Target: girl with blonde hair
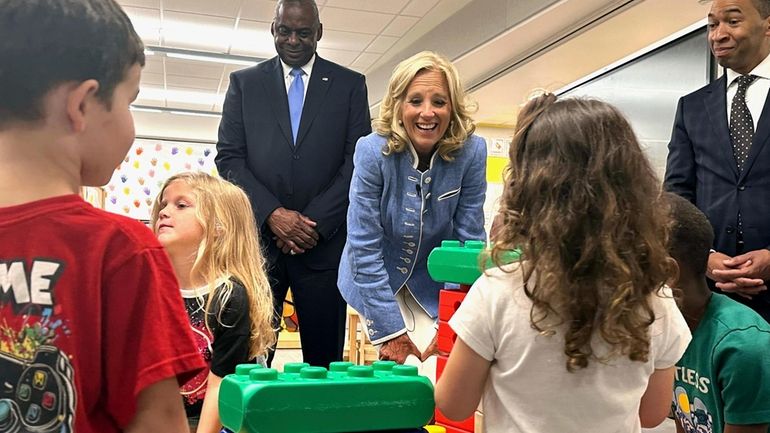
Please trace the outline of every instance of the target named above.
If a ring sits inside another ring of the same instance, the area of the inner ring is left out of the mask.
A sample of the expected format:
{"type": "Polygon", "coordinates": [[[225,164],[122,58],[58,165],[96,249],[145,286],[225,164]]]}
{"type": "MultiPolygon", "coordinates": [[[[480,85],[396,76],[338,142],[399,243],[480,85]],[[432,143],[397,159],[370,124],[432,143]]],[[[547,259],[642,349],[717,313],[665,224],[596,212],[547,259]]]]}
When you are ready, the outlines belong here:
{"type": "Polygon", "coordinates": [[[202,173],[186,172],[170,177],[164,184],[153,206],[151,223],[158,239],[168,253],[178,278],[192,328],[198,339],[199,349],[209,364],[209,371],[204,371],[181,388],[191,428],[201,432],[219,432],[222,428],[218,411],[218,394],[220,382],[225,375],[233,373],[237,364],[250,362],[263,355],[276,339],[271,324],[273,309],[270,288],[265,269],[252,209],[246,194],[238,187],[224,180],[202,173]]]}
{"type": "Polygon", "coordinates": [[[594,100],[574,99],[558,100],[550,93],[530,101],[520,113],[510,152],[510,159],[501,206],[501,222],[491,255],[498,268],[486,272],[476,283],[450,322],[458,337],[436,391],[436,404],[449,418],[460,419],[473,413],[483,393],[486,433],[581,431],[596,433],[633,432],[660,424],[669,413],[675,365],[688,345],[691,336],[669,290],[664,287],[672,268],[666,249],[668,216],[660,200],[660,184],[628,122],[614,106],[594,100]],[[523,262],[503,266],[502,253],[516,247],[521,247],[523,262]]]}

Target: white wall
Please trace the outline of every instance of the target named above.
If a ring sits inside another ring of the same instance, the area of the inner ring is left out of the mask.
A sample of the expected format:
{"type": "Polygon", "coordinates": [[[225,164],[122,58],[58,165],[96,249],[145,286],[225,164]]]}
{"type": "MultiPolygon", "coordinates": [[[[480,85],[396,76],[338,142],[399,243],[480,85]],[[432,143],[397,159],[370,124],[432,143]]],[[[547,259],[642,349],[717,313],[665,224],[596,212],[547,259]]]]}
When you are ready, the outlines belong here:
{"type": "Polygon", "coordinates": [[[503,191],[503,185],[501,182],[501,169],[507,164],[509,144],[514,132],[513,128],[505,128],[481,125],[477,127],[475,134],[484,138],[487,142],[488,165],[487,168],[487,193],[484,206],[485,222],[485,226],[488,234],[491,227],[492,221],[499,207],[499,199],[503,191]]]}

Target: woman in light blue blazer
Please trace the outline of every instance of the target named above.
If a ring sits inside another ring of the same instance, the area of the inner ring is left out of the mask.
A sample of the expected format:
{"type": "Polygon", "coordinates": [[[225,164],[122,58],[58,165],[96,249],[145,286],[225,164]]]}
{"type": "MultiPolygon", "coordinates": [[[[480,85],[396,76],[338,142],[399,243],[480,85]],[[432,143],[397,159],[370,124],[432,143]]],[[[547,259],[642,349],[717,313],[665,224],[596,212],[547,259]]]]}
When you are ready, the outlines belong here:
{"type": "Polygon", "coordinates": [[[363,316],[370,341],[379,347],[379,358],[403,363],[410,354],[423,361],[435,352],[435,320],[437,315],[440,284],[432,281],[427,271],[427,255],[445,239],[485,240],[483,207],[486,189],[486,145],[483,139],[473,134],[475,126],[469,114],[474,107],[468,102],[455,67],[444,56],[425,51],[401,62],[394,71],[380,109],[380,116],[373,123],[375,132],[358,140],[354,156],[354,171],[349,195],[350,201],[347,218],[348,234],[339,269],[338,285],[345,300],[363,316]]]}

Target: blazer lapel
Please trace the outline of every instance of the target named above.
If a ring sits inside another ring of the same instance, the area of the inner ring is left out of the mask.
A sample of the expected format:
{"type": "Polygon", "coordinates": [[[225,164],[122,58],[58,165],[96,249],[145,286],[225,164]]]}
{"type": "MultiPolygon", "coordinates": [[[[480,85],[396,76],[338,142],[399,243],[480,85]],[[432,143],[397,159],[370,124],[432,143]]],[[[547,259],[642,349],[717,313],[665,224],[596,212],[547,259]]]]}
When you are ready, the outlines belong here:
{"type": "Polygon", "coordinates": [[[752,165],[770,137],[770,93],[768,93],[760,117],[759,115],[759,120],[755,120],[756,124],[756,128],[749,153],[739,180],[739,182],[745,178],[751,169],[752,165]]]}
{"type": "Polygon", "coordinates": [[[262,82],[269,99],[267,103],[272,106],[274,115],[275,115],[279,126],[289,146],[293,145],[293,140],[290,123],[288,103],[283,72],[279,57],[275,57],[272,62],[272,67],[263,69],[266,76],[262,82]]]}
{"type": "Polygon", "coordinates": [[[314,119],[320,110],[328,90],[333,80],[330,69],[327,62],[316,55],[316,59],[312,70],[304,103],[300,125],[298,132],[298,138],[295,148],[301,145],[311,126],[314,119]]]}
{"type": "Polygon", "coordinates": [[[707,89],[707,93],[704,100],[705,106],[709,121],[714,131],[714,141],[716,145],[724,155],[725,161],[729,161],[729,165],[737,180],[738,174],[737,167],[733,153],[732,144],[729,132],[729,124],[727,123],[726,84],[726,75],[724,75],[707,89]]]}

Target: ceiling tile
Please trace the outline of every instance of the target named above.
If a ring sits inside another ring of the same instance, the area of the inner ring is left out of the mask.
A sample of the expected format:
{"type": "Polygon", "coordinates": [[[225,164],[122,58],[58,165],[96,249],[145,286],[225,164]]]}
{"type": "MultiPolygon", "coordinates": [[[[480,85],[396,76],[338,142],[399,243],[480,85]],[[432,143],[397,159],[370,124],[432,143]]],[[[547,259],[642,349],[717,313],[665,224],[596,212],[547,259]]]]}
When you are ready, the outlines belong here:
{"type": "Polygon", "coordinates": [[[366,51],[374,53],[385,53],[394,45],[401,39],[397,37],[387,36],[378,36],[366,49],[366,51]]]}
{"type": "Polygon", "coordinates": [[[224,66],[224,70],[225,78],[227,81],[229,76],[232,72],[239,70],[247,68],[249,66],[239,65],[228,64],[224,66]]]}
{"type": "Polygon", "coordinates": [[[237,15],[241,0],[219,0],[215,1],[207,0],[163,0],[163,5],[164,11],[173,11],[198,14],[224,17],[235,18],[237,15]]]}
{"type": "Polygon", "coordinates": [[[218,89],[220,78],[213,79],[173,75],[169,74],[167,77],[167,86],[171,87],[192,89],[199,90],[217,91],[218,89]]]}
{"type": "Polygon", "coordinates": [[[214,104],[221,103],[224,95],[220,96],[217,92],[213,91],[194,90],[189,88],[173,87],[169,86],[167,91],[164,93],[169,104],[176,103],[195,104],[203,106],[213,106],[214,104]]]}
{"type": "Polygon", "coordinates": [[[419,20],[419,19],[415,17],[399,16],[392,21],[382,33],[384,35],[401,37],[405,35],[419,20]]]}
{"type": "Polygon", "coordinates": [[[159,9],[138,8],[132,7],[126,7],[124,9],[136,31],[143,40],[145,44],[157,44],[159,39],[161,25],[159,9]]]}
{"type": "Polygon", "coordinates": [[[255,56],[264,58],[268,58],[272,57],[276,54],[272,35],[270,33],[270,23],[241,20],[235,33],[230,51],[230,54],[255,56]]]}
{"type": "Polygon", "coordinates": [[[143,98],[141,90],[139,95],[132,105],[140,105],[156,107],[165,107],[165,99],[161,98],[162,99],[150,98],[143,98]]]}
{"type": "Polygon", "coordinates": [[[129,6],[135,7],[150,8],[160,9],[160,0],[118,0],[118,3],[125,8],[129,6]]]}
{"type": "Polygon", "coordinates": [[[322,39],[318,43],[319,48],[348,50],[351,51],[362,51],[374,40],[375,36],[366,34],[337,31],[324,31],[322,39]]]}
{"type": "Polygon", "coordinates": [[[241,18],[254,21],[259,21],[271,23],[274,18],[276,2],[274,1],[248,0],[243,3],[241,13],[241,18]]]}
{"type": "Polygon", "coordinates": [[[325,5],[327,6],[373,12],[379,12],[391,14],[398,14],[401,10],[410,0],[391,0],[387,1],[377,0],[328,0],[325,5]]]}
{"type": "Polygon", "coordinates": [[[137,105],[141,105],[145,104],[149,101],[165,101],[166,97],[164,87],[161,85],[157,86],[153,86],[147,85],[140,88],[139,94],[135,103],[137,105]]]}
{"type": "Polygon", "coordinates": [[[225,52],[232,40],[235,20],[230,18],[224,18],[175,12],[165,12],[162,33],[164,46],[206,51],[225,52]]]}
{"type": "Polygon", "coordinates": [[[341,65],[347,67],[355,60],[359,53],[355,51],[348,51],[329,49],[325,49],[319,48],[318,51],[319,56],[325,59],[341,65]]]}
{"type": "Polygon", "coordinates": [[[149,86],[163,86],[164,84],[163,74],[154,73],[143,71],[141,77],[140,87],[149,86]]]}
{"type": "Polygon", "coordinates": [[[222,80],[218,89],[219,94],[220,93],[226,93],[229,88],[230,83],[229,78],[229,76],[226,76],[226,78],[222,80]]]}
{"type": "Polygon", "coordinates": [[[208,104],[189,102],[185,102],[173,101],[169,100],[167,106],[168,108],[172,109],[176,108],[177,109],[195,110],[204,111],[211,111],[213,104],[208,104]]]}
{"type": "Polygon", "coordinates": [[[210,62],[176,59],[166,59],[166,73],[170,75],[179,75],[199,78],[218,79],[220,78],[223,71],[223,65],[210,62]]]}
{"type": "Polygon", "coordinates": [[[230,80],[230,73],[246,68],[246,66],[234,65],[225,65],[222,80],[219,88],[220,92],[226,92],[229,86],[230,80]]]}
{"type": "Polygon", "coordinates": [[[390,14],[386,14],[356,10],[325,7],[321,15],[324,31],[329,30],[334,30],[372,34],[379,34],[390,22],[394,16],[390,14]]]}
{"type": "Polygon", "coordinates": [[[164,74],[163,59],[164,58],[154,55],[150,56],[146,56],[145,65],[143,69],[143,74],[147,73],[158,74],[164,74]]]}
{"type": "Polygon", "coordinates": [[[403,15],[407,15],[421,17],[425,16],[432,8],[438,4],[440,0],[412,0],[408,6],[399,14],[403,15]]]}
{"type": "Polygon", "coordinates": [[[351,67],[355,69],[360,71],[364,71],[374,64],[382,55],[373,53],[365,53],[360,54],[358,58],[351,64],[351,67]]]}

